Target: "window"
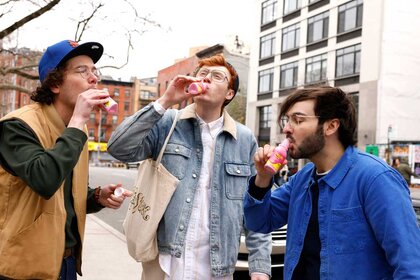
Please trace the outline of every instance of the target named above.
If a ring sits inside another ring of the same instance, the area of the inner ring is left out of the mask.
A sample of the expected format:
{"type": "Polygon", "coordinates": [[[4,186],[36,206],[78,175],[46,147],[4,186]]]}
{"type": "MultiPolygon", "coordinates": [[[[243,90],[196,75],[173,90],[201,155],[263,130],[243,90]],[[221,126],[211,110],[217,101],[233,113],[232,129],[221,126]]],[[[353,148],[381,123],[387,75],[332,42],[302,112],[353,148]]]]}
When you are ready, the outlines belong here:
{"type": "Polygon", "coordinates": [[[298,65],[298,61],[284,65],[281,66],[280,71],[280,88],[296,87],[297,85],[298,65]]]}
{"type": "Polygon", "coordinates": [[[125,112],[129,111],[130,106],[130,102],[128,101],[127,100],[124,104],[124,111],[127,111],[125,112]]]}
{"type": "Polygon", "coordinates": [[[100,138],[98,142],[104,141],[105,143],[106,141],[106,128],[102,128],[100,132],[101,132],[100,134],[100,138]]]}
{"type": "Polygon", "coordinates": [[[131,94],[130,89],[125,89],[125,97],[129,98],[130,96],[130,92],[131,94]]]}
{"type": "Polygon", "coordinates": [[[284,0],[284,14],[287,14],[299,9],[301,6],[301,0],[284,0]]]}
{"type": "Polygon", "coordinates": [[[119,88],[114,88],[114,96],[119,96],[120,94],[120,92],[119,88]]]}
{"type": "Polygon", "coordinates": [[[306,71],[305,82],[308,83],[313,83],[319,81],[325,80],[326,78],[327,62],[327,54],[324,54],[312,57],[306,59],[306,71]]]}
{"type": "Polygon", "coordinates": [[[264,70],[259,72],[259,82],[258,93],[262,93],[271,92],[273,89],[273,80],[274,74],[273,76],[274,71],[273,68],[269,68],[271,69],[264,70]]]}
{"type": "Polygon", "coordinates": [[[339,6],[338,11],[338,33],[342,33],[362,26],[363,8],[363,0],[355,0],[343,5],[339,6]]]}
{"type": "Polygon", "coordinates": [[[93,128],[90,128],[89,131],[89,139],[94,139],[94,134],[95,132],[93,128]]]}
{"type": "Polygon", "coordinates": [[[263,25],[267,23],[269,23],[275,20],[277,16],[277,1],[275,0],[270,0],[262,3],[262,12],[261,25],[263,25]]]}
{"type": "Polygon", "coordinates": [[[308,19],[308,27],[307,42],[310,43],[323,39],[328,37],[329,14],[329,12],[328,11],[321,14],[315,16],[308,19]]]}
{"type": "Polygon", "coordinates": [[[96,116],[95,112],[91,112],[90,115],[90,122],[95,122],[95,118],[96,116]]]}
{"type": "Polygon", "coordinates": [[[292,25],[282,30],[282,51],[284,52],[299,47],[299,41],[300,31],[299,22],[298,24],[292,25]]]}
{"type": "Polygon", "coordinates": [[[261,37],[260,42],[260,59],[264,59],[265,58],[274,56],[275,42],[276,36],[275,38],[275,33],[272,33],[265,36],[261,37]]]}
{"type": "Polygon", "coordinates": [[[358,45],[352,46],[346,48],[340,49],[336,51],[336,77],[340,77],[360,73],[360,64],[361,50],[361,46],[359,43],[358,45]]]}
{"type": "Polygon", "coordinates": [[[113,115],[112,118],[112,123],[113,125],[117,124],[118,118],[118,116],[117,115],[113,115]]]}
{"type": "Polygon", "coordinates": [[[152,91],[145,90],[141,90],[140,93],[140,99],[151,99],[155,96],[154,93],[150,92],[152,91]]]}
{"type": "Polygon", "coordinates": [[[271,106],[266,106],[260,107],[259,126],[260,129],[264,128],[268,128],[271,127],[271,120],[272,110],[272,106],[270,105],[271,106]]]}
{"type": "Polygon", "coordinates": [[[107,124],[106,123],[107,115],[106,114],[102,114],[101,119],[101,125],[107,124]]]}

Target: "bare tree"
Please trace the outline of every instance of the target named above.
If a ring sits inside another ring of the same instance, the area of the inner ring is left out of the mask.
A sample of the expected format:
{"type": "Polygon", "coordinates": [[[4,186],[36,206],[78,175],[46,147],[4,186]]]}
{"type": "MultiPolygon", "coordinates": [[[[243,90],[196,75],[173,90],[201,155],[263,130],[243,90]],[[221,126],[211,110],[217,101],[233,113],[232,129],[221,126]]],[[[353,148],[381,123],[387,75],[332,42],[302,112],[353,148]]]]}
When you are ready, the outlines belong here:
{"type": "MultiPolygon", "coordinates": [[[[10,76],[36,81],[38,79],[37,66],[40,53],[36,54],[32,52],[28,54],[24,54],[19,50],[15,48],[3,48],[4,42],[13,40],[13,37],[20,28],[37,18],[51,14],[62,5],[64,5],[65,1],[57,0],[7,0],[0,3],[0,18],[13,16],[12,10],[18,5],[32,6],[32,10],[26,15],[20,18],[15,19],[13,23],[9,26],[2,30],[0,28],[0,93],[4,90],[15,90],[26,93],[30,93],[31,89],[11,83],[10,76]],[[17,58],[25,55],[24,60],[24,64],[16,62],[17,58]],[[8,63],[12,60],[15,63],[8,63]]],[[[80,9],[77,9],[77,14],[69,14],[67,19],[75,23],[74,41],[81,41],[86,32],[100,26],[102,21],[112,21],[118,23],[118,18],[122,15],[102,11],[109,3],[99,0],[90,0],[88,1],[72,2],[76,5],[80,5],[80,9]]],[[[125,11],[124,18],[130,17],[131,23],[126,26],[114,26],[120,35],[122,31],[126,39],[126,55],[124,61],[116,61],[112,64],[103,66],[100,68],[113,68],[120,69],[129,63],[130,52],[133,48],[133,38],[141,35],[149,28],[154,27],[161,28],[160,24],[150,19],[146,16],[141,16],[131,1],[136,0],[114,0],[113,2],[121,2],[121,6],[124,6],[125,11]]]]}

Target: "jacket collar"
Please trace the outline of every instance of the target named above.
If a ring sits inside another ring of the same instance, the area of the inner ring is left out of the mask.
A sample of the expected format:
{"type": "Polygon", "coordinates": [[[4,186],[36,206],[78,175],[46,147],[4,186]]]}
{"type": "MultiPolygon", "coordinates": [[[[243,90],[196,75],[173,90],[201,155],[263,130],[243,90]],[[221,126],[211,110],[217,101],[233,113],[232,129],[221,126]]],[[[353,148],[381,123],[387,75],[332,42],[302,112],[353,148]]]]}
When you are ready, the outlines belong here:
{"type": "Polygon", "coordinates": [[[66,127],[62,119],[58,113],[54,105],[52,104],[50,105],[40,105],[43,107],[45,115],[46,115],[47,119],[51,122],[52,126],[52,128],[56,134],[60,135],[64,130],[66,127]]]}
{"type": "MultiPolygon", "coordinates": [[[[344,153],[340,159],[330,172],[321,178],[320,181],[324,181],[327,185],[334,189],[335,189],[339,186],[341,182],[352,167],[357,159],[357,148],[353,147],[354,146],[350,146],[346,148],[344,153]]],[[[316,168],[314,164],[312,171],[310,182],[308,186],[313,184],[316,179],[316,168]]]]}
{"type": "MultiPolygon", "coordinates": [[[[232,135],[236,140],[237,138],[237,129],[235,120],[230,116],[226,110],[224,110],[223,113],[224,118],[223,131],[225,131],[232,135]]],[[[192,104],[184,108],[181,112],[180,119],[191,119],[189,118],[197,119],[196,114],[196,104],[192,104]]]]}

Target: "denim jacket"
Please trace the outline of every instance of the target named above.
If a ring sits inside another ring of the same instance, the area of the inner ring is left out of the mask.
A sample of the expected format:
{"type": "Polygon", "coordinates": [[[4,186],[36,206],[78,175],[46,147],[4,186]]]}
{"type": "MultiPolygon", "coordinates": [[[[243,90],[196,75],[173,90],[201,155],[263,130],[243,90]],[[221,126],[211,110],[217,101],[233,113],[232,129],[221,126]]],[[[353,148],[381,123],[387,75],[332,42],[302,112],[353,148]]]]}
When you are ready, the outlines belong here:
{"type": "MultiPolygon", "coordinates": [[[[213,176],[211,184],[210,219],[210,255],[212,275],[218,277],[233,274],[239,250],[241,232],[245,232],[247,248],[249,252],[249,266],[250,272],[260,272],[271,275],[271,235],[250,232],[244,229],[243,204],[243,198],[247,188],[248,180],[255,172],[253,157],[256,151],[257,145],[255,138],[249,129],[233,120],[225,110],[224,115],[224,126],[222,132],[217,136],[214,154],[213,176]]],[[[199,179],[203,149],[200,127],[195,112],[195,105],[193,104],[181,111],[180,117],[163,155],[162,163],[180,182],[167,208],[158,228],[158,246],[160,252],[168,253],[176,257],[180,257],[184,249],[186,232],[192,209],[192,203],[199,179]]],[[[168,109],[163,116],[154,109],[153,104],[150,104],[125,120],[114,132],[108,144],[108,150],[115,158],[127,162],[140,161],[151,157],[156,159],[173,122],[176,112],[168,109]]]]}
{"type": "MultiPolygon", "coordinates": [[[[408,187],[400,174],[377,157],[361,152],[353,147],[348,147],[336,166],[326,175],[318,180],[319,192],[318,212],[319,234],[321,243],[320,260],[320,279],[420,279],[420,233],[410,198],[408,187]]],[[[291,279],[301,253],[312,209],[310,188],[314,184],[315,168],[314,163],[309,163],[285,184],[272,192],[268,192],[261,201],[252,198],[247,191],[244,201],[246,226],[251,230],[267,233],[287,224],[287,241],[284,273],[287,280],[291,279]]],[[[251,179],[251,184],[255,181],[251,179]]]]}

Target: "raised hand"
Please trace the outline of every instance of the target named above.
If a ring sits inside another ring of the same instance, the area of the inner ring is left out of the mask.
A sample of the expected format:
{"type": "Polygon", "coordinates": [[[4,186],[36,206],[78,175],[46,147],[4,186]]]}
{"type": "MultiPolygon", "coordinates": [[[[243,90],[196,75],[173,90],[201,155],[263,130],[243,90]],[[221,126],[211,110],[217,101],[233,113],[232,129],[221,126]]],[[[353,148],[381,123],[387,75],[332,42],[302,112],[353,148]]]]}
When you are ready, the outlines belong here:
{"type": "Polygon", "coordinates": [[[162,97],[157,100],[157,101],[162,107],[166,109],[172,106],[190,98],[194,94],[189,93],[187,90],[188,85],[195,81],[199,81],[201,79],[190,76],[178,75],[169,83],[168,87],[162,97]]]}
{"type": "Polygon", "coordinates": [[[107,91],[95,89],[90,89],[78,95],[74,110],[71,118],[69,122],[68,127],[74,127],[82,130],[87,121],[89,120],[91,111],[98,106],[103,106],[108,100],[109,94],[107,91]]]}

